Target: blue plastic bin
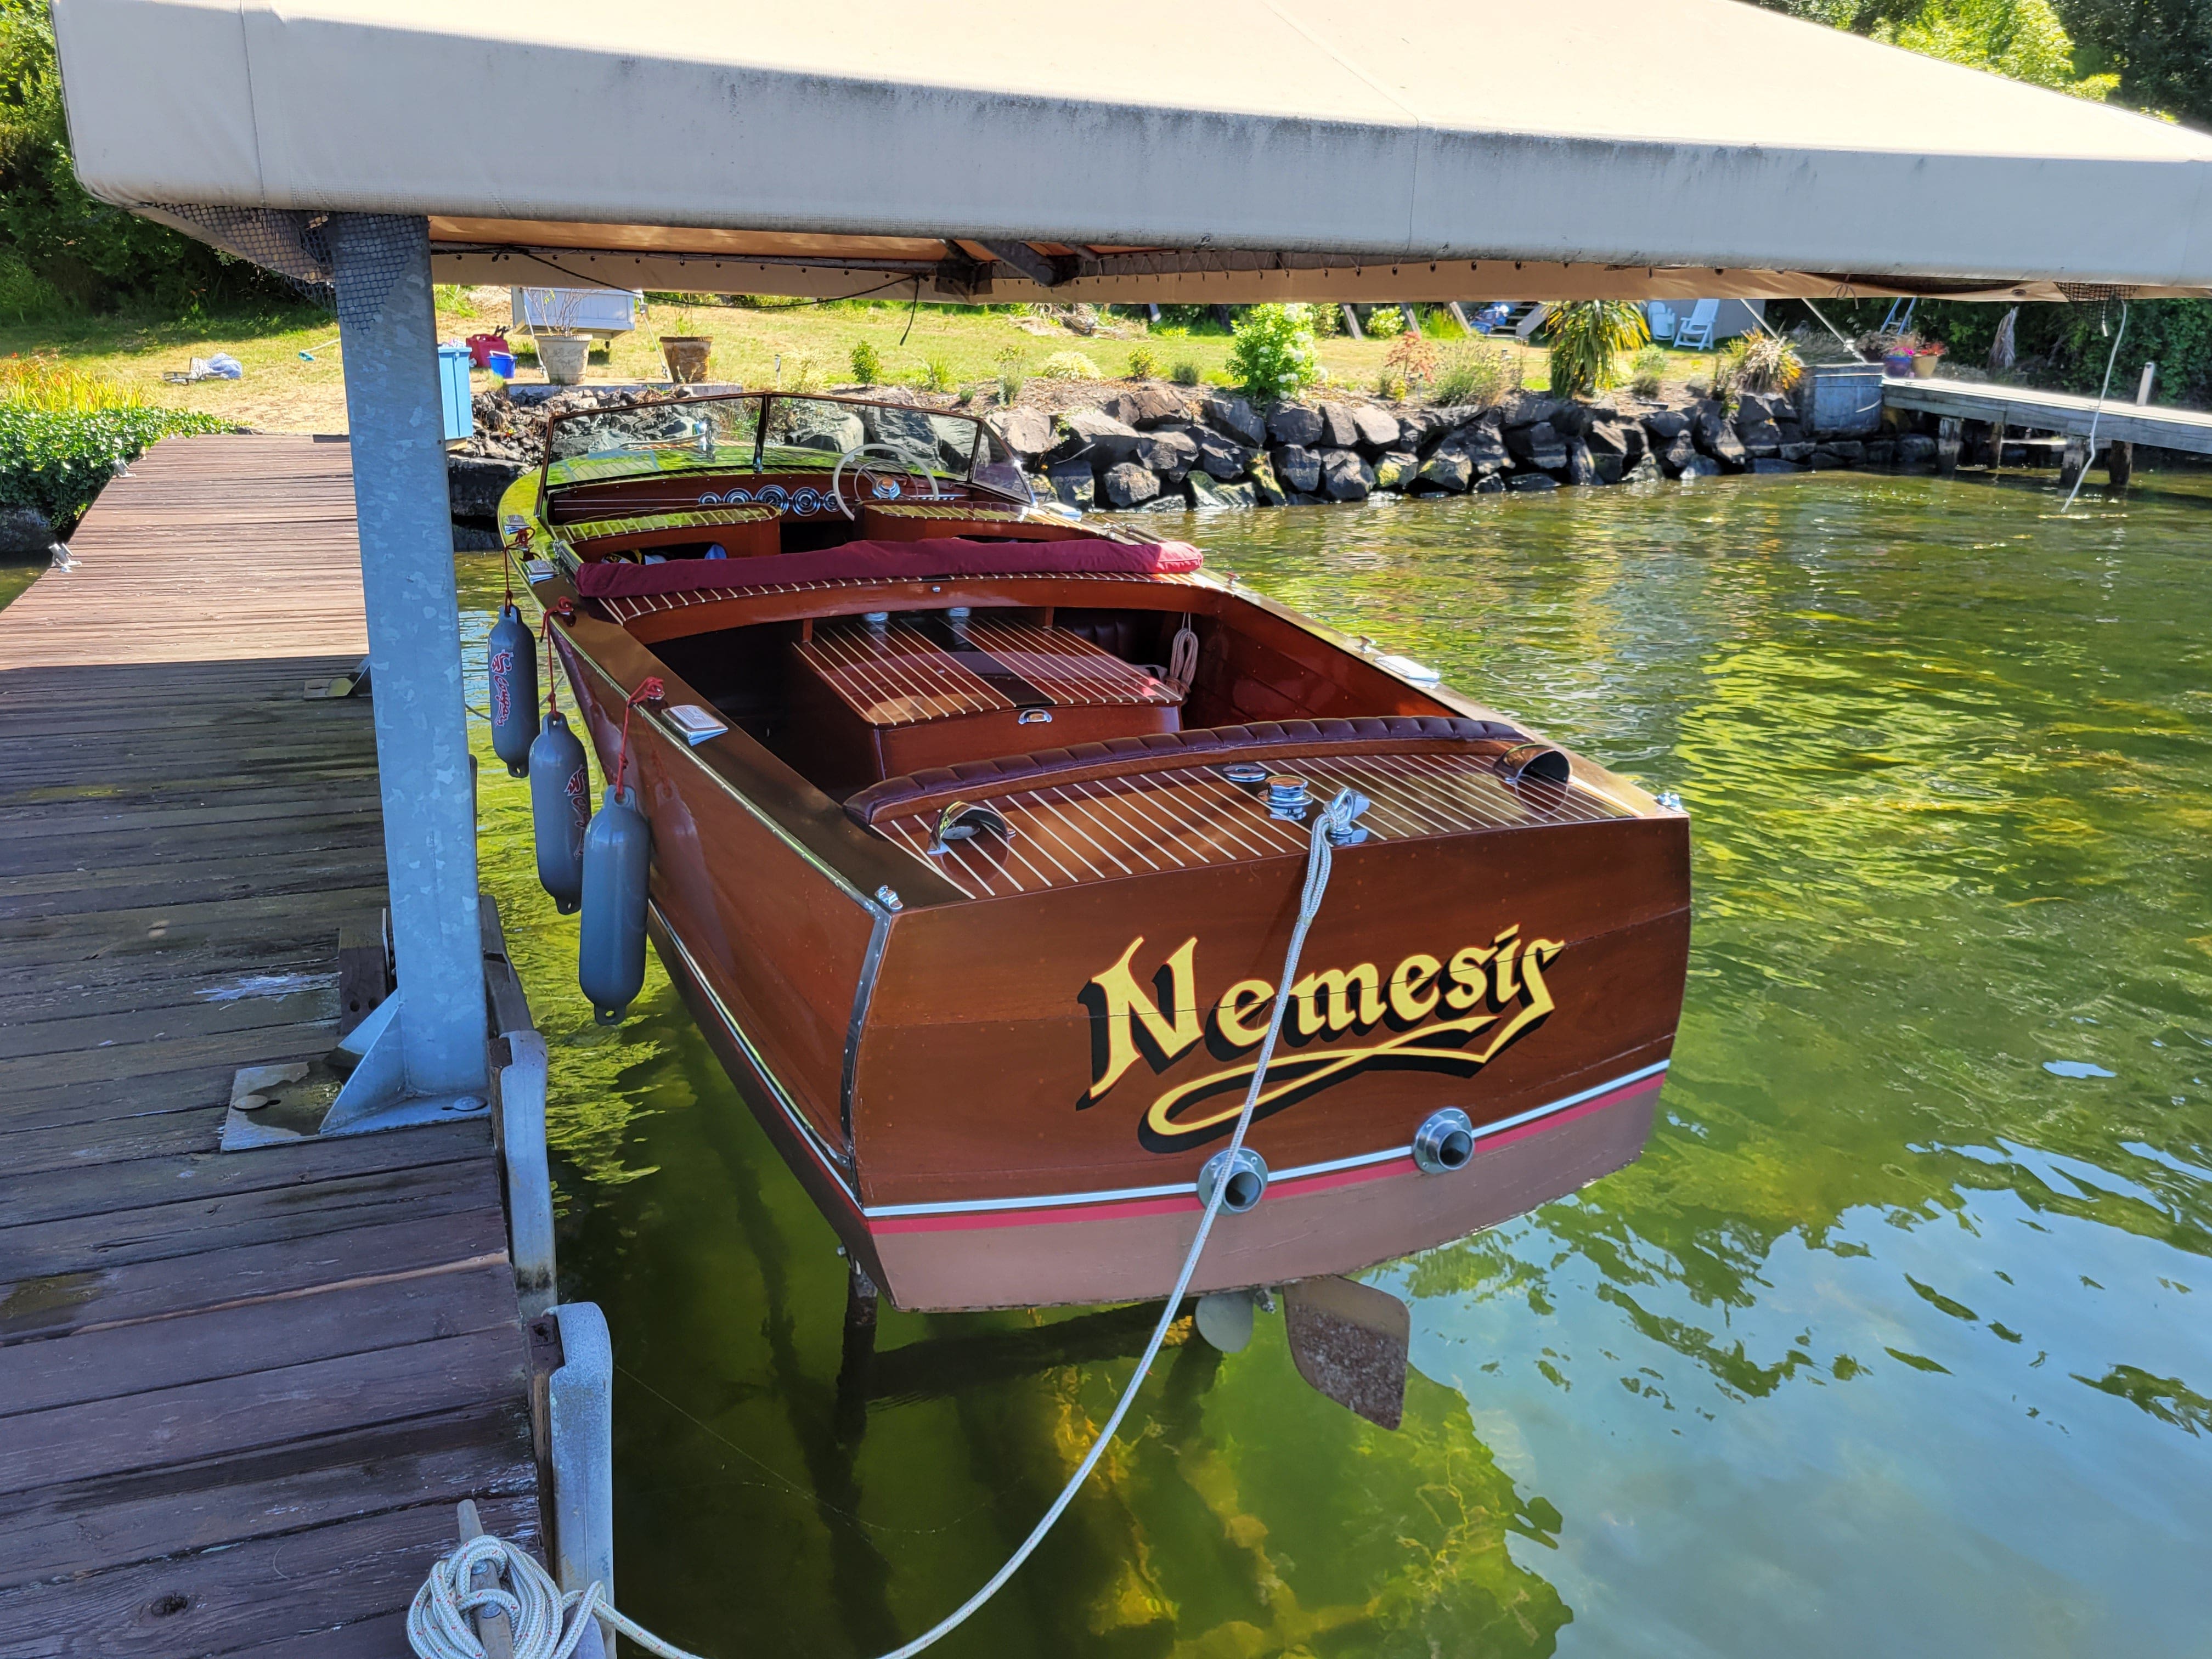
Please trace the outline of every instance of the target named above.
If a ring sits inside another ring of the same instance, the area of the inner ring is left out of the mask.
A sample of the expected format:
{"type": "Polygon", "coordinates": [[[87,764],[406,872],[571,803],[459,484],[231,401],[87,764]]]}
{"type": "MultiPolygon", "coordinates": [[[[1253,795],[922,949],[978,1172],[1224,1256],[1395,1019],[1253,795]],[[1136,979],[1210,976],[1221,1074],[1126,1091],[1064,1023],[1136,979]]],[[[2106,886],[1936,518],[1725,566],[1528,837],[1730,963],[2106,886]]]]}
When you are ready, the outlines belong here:
{"type": "Polygon", "coordinates": [[[442,344],[438,347],[443,435],[447,441],[465,440],[472,434],[473,419],[470,376],[471,356],[465,345],[442,344]]]}

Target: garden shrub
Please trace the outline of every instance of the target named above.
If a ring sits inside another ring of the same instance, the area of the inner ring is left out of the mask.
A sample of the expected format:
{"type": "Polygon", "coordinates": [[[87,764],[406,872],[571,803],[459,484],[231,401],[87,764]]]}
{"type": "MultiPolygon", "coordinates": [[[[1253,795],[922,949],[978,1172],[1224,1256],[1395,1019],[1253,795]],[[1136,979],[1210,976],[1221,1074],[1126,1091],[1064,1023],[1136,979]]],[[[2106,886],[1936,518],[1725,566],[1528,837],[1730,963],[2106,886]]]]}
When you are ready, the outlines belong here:
{"type": "Polygon", "coordinates": [[[882,363],[880,355],[876,347],[868,341],[863,340],[853,346],[850,355],[849,365],[855,381],[863,386],[873,386],[879,383],[882,372],[882,363]]]}
{"type": "Polygon", "coordinates": [[[1195,387],[1202,382],[1202,374],[1200,367],[1194,360],[1180,359],[1174,364],[1170,375],[1176,385],[1187,387],[1195,387]]]}
{"type": "Polygon", "coordinates": [[[1160,363],[1158,355],[1149,344],[1139,344],[1132,349],[1127,359],[1127,373],[1130,379],[1141,380],[1159,379],[1160,363]]]}
{"type": "Polygon", "coordinates": [[[164,436],[228,431],[231,424],[210,415],[139,405],[56,411],[40,409],[29,401],[0,398],[0,506],[29,506],[41,511],[60,532],[74,524],[114,473],[164,436]]]}
{"type": "Polygon", "coordinates": [[[1648,398],[1658,397],[1669,364],[1668,354],[1663,348],[1653,344],[1639,350],[1632,360],[1630,388],[1638,396],[1648,398]]]}
{"type": "Polygon", "coordinates": [[[1037,372],[1041,378],[1050,380],[1097,380],[1103,378],[1096,364],[1083,353],[1070,350],[1054,353],[1047,358],[1037,372]]]}
{"type": "Polygon", "coordinates": [[[1269,303],[1248,307],[1238,318],[1227,362],[1228,371],[1248,396],[1267,404],[1296,397],[1322,379],[1314,349],[1310,307],[1298,303],[1269,303]]]}
{"type": "Polygon", "coordinates": [[[1439,405],[1490,406],[1521,386],[1521,358],[1509,349],[1468,345],[1444,353],[1431,386],[1431,399],[1439,405]]]}
{"type": "Polygon", "coordinates": [[[927,359],[920,377],[920,382],[924,389],[935,393],[950,392],[957,387],[957,381],[949,358],[942,355],[933,355],[927,359]]]}
{"type": "Polygon", "coordinates": [[[1377,305],[1371,308],[1363,325],[1363,331],[1369,338],[1385,339],[1395,337],[1404,331],[1404,316],[1395,305],[1377,305]]]}

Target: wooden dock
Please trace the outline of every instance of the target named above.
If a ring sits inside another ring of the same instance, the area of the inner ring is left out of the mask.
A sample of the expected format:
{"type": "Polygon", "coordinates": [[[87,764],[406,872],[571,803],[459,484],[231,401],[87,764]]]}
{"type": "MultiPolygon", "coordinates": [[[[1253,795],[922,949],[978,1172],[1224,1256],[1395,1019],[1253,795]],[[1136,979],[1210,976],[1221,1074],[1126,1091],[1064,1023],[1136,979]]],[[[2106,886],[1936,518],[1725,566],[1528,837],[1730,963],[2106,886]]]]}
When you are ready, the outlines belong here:
{"type": "Polygon", "coordinates": [[[2005,428],[2015,434],[2037,429],[2087,439],[2094,423],[2099,445],[2136,444],[2212,455],[2212,414],[2154,404],[2136,404],[2122,394],[2104,401],[2100,413],[2096,398],[2008,386],[1942,379],[1893,378],[1882,381],[1885,406],[1928,414],[1937,418],[1978,422],[2005,428]]]}
{"type": "Polygon", "coordinates": [[[307,701],[303,685],[349,670],[365,647],[348,448],[341,441],[230,436],[165,441],[110,487],[72,541],[80,568],[45,575],[0,616],[0,1655],[402,1656],[402,1614],[434,1555],[453,1546],[455,1502],[474,1497],[489,1528],[536,1545],[541,1535],[528,1338],[518,1312],[490,1132],[480,1121],[226,1155],[216,1151],[235,1068],[320,1054],[333,1041],[340,927],[378,925],[385,880],[370,708],[365,700],[307,701]]]}

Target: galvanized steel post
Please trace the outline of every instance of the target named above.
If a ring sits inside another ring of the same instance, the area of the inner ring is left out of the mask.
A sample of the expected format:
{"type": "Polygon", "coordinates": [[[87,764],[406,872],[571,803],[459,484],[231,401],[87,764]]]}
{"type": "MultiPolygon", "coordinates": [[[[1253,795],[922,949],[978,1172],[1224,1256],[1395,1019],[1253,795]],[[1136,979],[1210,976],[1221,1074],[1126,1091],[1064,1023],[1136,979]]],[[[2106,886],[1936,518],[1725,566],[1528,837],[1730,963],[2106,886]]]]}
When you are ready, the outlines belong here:
{"type": "Polygon", "coordinates": [[[479,945],[476,840],[427,226],[423,218],[339,214],[327,226],[336,276],[359,532],[405,1083],[414,1094],[484,1093],[487,1085],[483,979],[479,945]]]}

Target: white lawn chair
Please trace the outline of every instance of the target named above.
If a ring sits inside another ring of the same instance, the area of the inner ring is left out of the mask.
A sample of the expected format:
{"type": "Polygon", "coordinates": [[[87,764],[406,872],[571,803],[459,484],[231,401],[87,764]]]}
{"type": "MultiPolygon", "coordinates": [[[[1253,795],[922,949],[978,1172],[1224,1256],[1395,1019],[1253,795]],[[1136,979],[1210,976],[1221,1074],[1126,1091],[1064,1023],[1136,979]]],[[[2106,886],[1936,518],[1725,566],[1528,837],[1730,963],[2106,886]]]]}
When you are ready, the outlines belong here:
{"type": "Polygon", "coordinates": [[[1678,321],[1672,343],[1678,349],[1710,349],[1719,303],[1717,300],[1704,299],[1697,301],[1689,313],[1678,321]]]}

